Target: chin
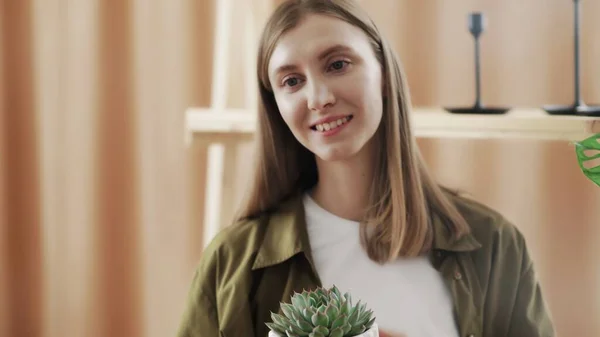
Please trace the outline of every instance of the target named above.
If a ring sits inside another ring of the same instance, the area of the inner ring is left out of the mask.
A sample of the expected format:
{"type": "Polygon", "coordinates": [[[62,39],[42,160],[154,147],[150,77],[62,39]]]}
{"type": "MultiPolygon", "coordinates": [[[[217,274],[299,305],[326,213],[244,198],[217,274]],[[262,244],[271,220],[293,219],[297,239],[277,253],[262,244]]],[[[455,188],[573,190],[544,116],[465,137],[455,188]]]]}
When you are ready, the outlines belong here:
{"type": "Polygon", "coordinates": [[[318,158],[324,161],[330,162],[335,161],[341,161],[346,160],[355,156],[358,151],[347,147],[335,147],[324,150],[314,152],[318,158]]]}

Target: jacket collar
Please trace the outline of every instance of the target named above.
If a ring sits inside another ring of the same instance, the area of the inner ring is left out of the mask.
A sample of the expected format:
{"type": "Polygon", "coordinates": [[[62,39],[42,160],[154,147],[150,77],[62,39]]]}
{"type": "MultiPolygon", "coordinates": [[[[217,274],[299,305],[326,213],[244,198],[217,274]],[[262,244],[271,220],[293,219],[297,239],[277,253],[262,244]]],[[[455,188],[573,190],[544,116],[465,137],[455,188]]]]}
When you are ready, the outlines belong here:
{"type": "Polygon", "coordinates": [[[266,228],[264,238],[260,246],[252,268],[254,270],[267,267],[284,262],[298,253],[302,252],[307,255],[309,261],[312,261],[311,251],[307,231],[303,204],[301,195],[296,195],[283,203],[274,213],[268,215],[268,220],[263,224],[266,228]]]}
{"type": "Polygon", "coordinates": [[[440,250],[452,252],[467,252],[476,250],[482,247],[471,232],[457,238],[453,236],[444,222],[436,213],[432,217],[432,223],[434,234],[432,246],[432,250],[440,250]]]}
{"type": "MultiPolygon", "coordinates": [[[[257,253],[252,270],[260,269],[282,263],[300,252],[304,253],[312,265],[312,258],[306,225],[302,195],[297,195],[280,205],[278,210],[271,214],[265,224],[265,235],[257,253]]],[[[434,231],[432,250],[440,250],[452,252],[466,252],[478,249],[482,246],[471,233],[466,234],[459,238],[454,238],[439,216],[434,215],[431,220],[434,231]]]]}

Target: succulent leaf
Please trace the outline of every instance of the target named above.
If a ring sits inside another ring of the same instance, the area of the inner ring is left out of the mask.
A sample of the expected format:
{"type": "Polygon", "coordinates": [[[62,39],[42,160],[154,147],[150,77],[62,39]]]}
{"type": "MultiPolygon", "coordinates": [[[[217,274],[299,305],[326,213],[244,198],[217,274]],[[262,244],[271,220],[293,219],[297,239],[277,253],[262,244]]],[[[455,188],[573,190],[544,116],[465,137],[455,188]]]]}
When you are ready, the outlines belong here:
{"type": "Polygon", "coordinates": [[[340,304],[340,314],[344,314],[348,315],[351,308],[350,303],[347,301],[343,300],[340,304]]]}
{"type": "Polygon", "coordinates": [[[274,313],[272,313],[271,316],[273,322],[279,325],[284,326],[288,326],[290,323],[290,321],[286,318],[278,314],[274,313]]]}
{"type": "Polygon", "coordinates": [[[344,332],[344,336],[347,336],[350,331],[352,330],[352,326],[348,323],[346,323],[346,324],[342,326],[343,332],[344,332]]]}
{"type": "Polygon", "coordinates": [[[367,310],[366,304],[359,301],[354,305],[350,293],[346,292],[342,296],[337,286],[328,289],[320,288],[310,291],[304,290],[300,293],[294,292],[289,303],[280,303],[280,313],[271,313],[272,322],[266,323],[267,327],[276,334],[282,337],[346,337],[355,336],[369,329],[375,321],[372,310],[367,310]]]}
{"type": "Polygon", "coordinates": [[[338,300],[338,302],[340,298],[339,297],[334,291],[330,291],[330,299],[331,301],[336,300],[338,300]]]}
{"type": "Polygon", "coordinates": [[[283,313],[288,319],[295,319],[293,314],[294,308],[291,304],[283,303],[280,306],[283,313]]]}
{"type": "Polygon", "coordinates": [[[370,320],[371,318],[372,313],[370,310],[366,310],[357,321],[357,324],[364,324],[370,320]]]}
{"type": "Polygon", "coordinates": [[[364,325],[360,325],[353,328],[352,329],[349,333],[350,336],[354,336],[362,333],[366,331],[366,327],[364,325]]]}
{"type": "Polygon", "coordinates": [[[325,326],[327,327],[329,323],[329,318],[323,312],[319,311],[316,312],[318,313],[316,313],[312,316],[311,321],[315,326],[325,326]]]}
{"type": "Polygon", "coordinates": [[[331,329],[333,330],[344,325],[348,323],[348,319],[346,315],[344,314],[342,314],[342,315],[335,319],[331,325],[331,329]]]}
{"type": "Polygon", "coordinates": [[[358,309],[357,309],[359,312],[358,316],[359,318],[363,316],[363,315],[366,310],[366,303],[362,303],[358,309]]]}
{"type": "Polygon", "coordinates": [[[332,286],[331,291],[335,293],[338,299],[341,298],[341,293],[337,287],[338,286],[333,285],[333,288],[332,286]]]}
{"type": "Polygon", "coordinates": [[[344,299],[350,304],[351,307],[352,305],[352,301],[351,294],[348,292],[347,291],[344,295],[344,299]]]}
{"type": "Polygon", "coordinates": [[[306,307],[308,308],[303,309],[302,314],[303,317],[306,321],[311,322],[311,319],[315,312],[311,307],[306,307]]]}
{"type": "Polygon", "coordinates": [[[299,328],[305,332],[309,333],[313,331],[313,325],[303,319],[298,319],[297,321],[296,319],[296,324],[299,328]]]}
{"type": "Polygon", "coordinates": [[[326,310],[325,312],[328,317],[330,322],[332,322],[337,318],[339,314],[339,310],[335,305],[331,304],[330,304],[326,310]]]}
{"type": "Polygon", "coordinates": [[[298,294],[294,294],[294,296],[292,296],[291,300],[293,307],[300,309],[307,307],[307,305],[304,297],[298,294]]]}
{"type": "Polygon", "coordinates": [[[294,337],[304,337],[309,335],[309,332],[306,332],[304,331],[300,328],[294,325],[290,325],[286,331],[286,332],[290,332],[294,334],[294,337]]]}
{"type": "Polygon", "coordinates": [[[357,304],[357,306],[352,307],[351,311],[350,309],[349,317],[348,321],[352,323],[357,321],[359,317],[359,315],[360,309],[359,311],[360,300],[357,304]]]}
{"type": "Polygon", "coordinates": [[[285,327],[281,326],[271,322],[267,323],[265,323],[270,330],[275,332],[281,336],[285,336],[285,327]]]}
{"type": "Polygon", "coordinates": [[[316,326],[312,332],[317,332],[323,334],[324,336],[328,336],[330,331],[329,330],[327,327],[321,326],[316,326]]]}
{"type": "Polygon", "coordinates": [[[338,327],[330,332],[329,337],[342,337],[344,336],[343,329],[340,327],[338,327]]]}
{"type": "Polygon", "coordinates": [[[310,306],[313,307],[317,307],[318,302],[318,298],[314,293],[310,293],[309,296],[310,306]]]}

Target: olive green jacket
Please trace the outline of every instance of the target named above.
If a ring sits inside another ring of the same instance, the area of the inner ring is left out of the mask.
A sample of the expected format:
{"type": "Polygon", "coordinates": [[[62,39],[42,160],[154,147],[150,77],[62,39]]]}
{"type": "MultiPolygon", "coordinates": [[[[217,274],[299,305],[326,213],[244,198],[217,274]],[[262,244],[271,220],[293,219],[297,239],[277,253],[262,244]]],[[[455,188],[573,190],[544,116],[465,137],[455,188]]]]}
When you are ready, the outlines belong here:
{"type": "MultiPolygon", "coordinates": [[[[204,252],[193,279],[188,301],[177,337],[244,337],[267,336],[268,330],[264,322],[271,322],[270,313],[279,311],[280,302],[289,302],[294,292],[311,289],[322,284],[314,267],[304,217],[304,210],[301,198],[296,196],[277,210],[260,218],[229,226],[219,233],[204,252]]],[[[440,218],[432,217],[434,232],[433,248],[429,254],[434,267],[443,275],[454,299],[455,320],[461,337],[475,336],[496,337],[504,336],[525,337],[554,337],[554,328],[537,280],[532,261],[522,234],[499,214],[480,204],[462,197],[453,196],[457,206],[472,228],[471,234],[453,240],[440,218]]]]}

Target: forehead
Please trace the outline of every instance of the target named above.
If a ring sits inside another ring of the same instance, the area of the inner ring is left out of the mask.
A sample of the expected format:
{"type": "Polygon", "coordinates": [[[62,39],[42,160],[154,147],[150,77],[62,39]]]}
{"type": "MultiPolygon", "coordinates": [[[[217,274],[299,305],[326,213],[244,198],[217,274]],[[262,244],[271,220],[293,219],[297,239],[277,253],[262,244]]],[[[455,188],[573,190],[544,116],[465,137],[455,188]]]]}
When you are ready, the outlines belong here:
{"type": "Polygon", "coordinates": [[[361,29],[343,20],[336,18],[324,15],[311,14],[302,19],[298,25],[281,36],[275,47],[269,62],[269,73],[272,74],[278,68],[284,65],[288,65],[313,60],[317,60],[319,53],[333,46],[338,45],[346,46],[355,52],[371,50],[366,48],[370,48],[368,37],[361,29]]]}

